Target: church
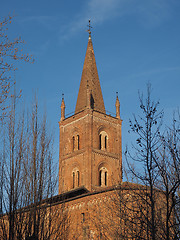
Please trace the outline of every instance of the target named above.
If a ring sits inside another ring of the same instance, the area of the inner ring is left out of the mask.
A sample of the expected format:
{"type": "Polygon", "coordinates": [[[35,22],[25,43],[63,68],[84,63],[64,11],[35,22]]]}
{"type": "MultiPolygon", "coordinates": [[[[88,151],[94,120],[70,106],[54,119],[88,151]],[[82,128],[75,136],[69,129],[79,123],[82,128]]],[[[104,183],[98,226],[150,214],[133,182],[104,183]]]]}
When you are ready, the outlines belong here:
{"type": "MultiPolygon", "coordinates": [[[[59,201],[60,205],[64,204],[64,208],[70,218],[69,222],[66,226],[67,234],[65,239],[151,239],[151,227],[148,227],[151,221],[151,214],[149,210],[150,188],[139,184],[122,181],[122,136],[121,132],[122,122],[120,115],[120,103],[117,95],[115,103],[116,111],[116,116],[111,116],[106,113],[93,47],[89,21],[89,36],[80,85],[74,114],[68,117],[65,114],[65,102],[63,96],[61,104],[61,118],[59,122],[60,141],[59,142],[59,195],[53,198],[56,203],[59,201]]],[[[153,193],[156,200],[155,207],[158,214],[158,234],[161,240],[161,229],[164,225],[165,207],[164,205],[165,201],[163,192],[155,189],[153,193]]]]}
{"type": "MultiPolygon", "coordinates": [[[[12,213],[16,228],[17,237],[12,240],[18,239],[33,240],[37,239],[62,240],[116,239],[167,239],[164,234],[167,225],[165,221],[167,214],[166,203],[173,205],[173,198],[166,201],[166,196],[164,191],[155,188],[151,189],[149,185],[142,185],[137,183],[123,182],[122,177],[122,136],[121,132],[122,122],[120,115],[120,103],[117,94],[115,103],[116,111],[115,116],[110,115],[106,112],[95,58],[89,22],[89,35],[80,85],[74,114],[70,116],[66,116],[65,111],[65,100],[62,96],[61,109],[61,117],[59,123],[59,132],[60,136],[59,145],[59,194],[19,209],[12,213]],[[153,229],[152,221],[154,221],[156,229],[153,229]]],[[[0,232],[0,239],[6,232],[11,233],[9,221],[10,216],[6,214],[1,217],[2,222],[0,232]]],[[[169,215],[168,224],[172,227],[175,221],[174,214],[171,210],[171,215],[169,215]]],[[[169,232],[170,239],[178,239],[170,237],[175,235],[173,227],[169,232]]],[[[7,236],[1,239],[9,239],[7,236]]]]}

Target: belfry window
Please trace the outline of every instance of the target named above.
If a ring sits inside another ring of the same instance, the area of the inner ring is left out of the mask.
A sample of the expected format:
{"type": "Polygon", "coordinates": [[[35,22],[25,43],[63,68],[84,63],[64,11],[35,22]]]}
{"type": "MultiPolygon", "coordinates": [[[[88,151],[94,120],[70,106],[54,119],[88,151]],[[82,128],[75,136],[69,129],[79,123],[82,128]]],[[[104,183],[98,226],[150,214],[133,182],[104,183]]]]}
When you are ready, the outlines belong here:
{"type": "Polygon", "coordinates": [[[72,173],[72,179],[73,185],[72,183],[73,188],[79,187],[80,185],[80,173],[78,169],[76,168],[75,168],[72,173]]]}
{"type": "Polygon", "coordinates": [[[78,170],[77,173],[77,185],[79,188],[80,183],[80,179],[79,176],[80,178],[79,172],[78,170]]]}
{"type": "Polygon", "coordinates": [[[101,139],[102,135],[100,133],[99,138],[99,149],[103,148],[102,147],[101,139]]]}
{"type": "Polygon", "coordinates": [[[99,173],[99,186],[103,185],[102,184],[101,180],[102,170],[100,170],[99,173]]]}
{"type": "Polygon", "coordinates": [[[107,150],[108,148],[108,136],[106,132],[104,131],[102,131],[99,135],[99,149],[102,150],[107,150]]]}
{"type": "Polygon", "coordinates": [[[104,167],[102,167],[99,171],[99,186],[105,187],[103,186],[108,186],[108,172],[106,168],[104,167]]]}
{"type": "Polygon", "coordinates": [[[77,150],[79,150],[79,135],[77,135],[77,150]]]}
{"type": "Polygon", "coordinates": [[[72,145],[73,151],[79,150],[80,148],[80,139],[79,135],[74,135],[72,139],[72,145]]]}
{"type": "Polygon", "coordinates": [[[72,141],[73,141],[72,145],[73,143],[73,152],[75,149],[75,138],[74,135],[72,141]]]}
{"type": "Polygon", "coordinates": [[[104,183],[106,187],[107,185],[107,171],[105,171],[104,174],[104,183]]]}
{"type": "Polygon", "coordinates": [[[104,139],[105,143],[104,146],[105,144],[105,149],[107,149],[107,134],[104,139]]]}
{"type": "Polygon", "coordinates": [[[73,172],[73,188],[75,188],[75,172],[73,172]]]}

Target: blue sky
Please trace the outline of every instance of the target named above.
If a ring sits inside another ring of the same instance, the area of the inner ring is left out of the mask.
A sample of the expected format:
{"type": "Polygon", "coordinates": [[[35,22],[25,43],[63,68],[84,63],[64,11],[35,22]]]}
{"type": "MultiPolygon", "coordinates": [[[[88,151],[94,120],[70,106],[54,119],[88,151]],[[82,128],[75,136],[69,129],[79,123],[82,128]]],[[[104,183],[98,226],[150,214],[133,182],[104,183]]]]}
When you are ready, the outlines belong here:
{"type": "Polygon", "coordinates": [[[37,92],[40,105],[42,109],[46,108],[47,114],[55,133],[55,147],[58,157],[58,122],[60,118],[60,106],[62,93],[65,94],[66,113],[74,112],[88,39],[87,27],[88,19],[91,19],[92,25],[92,38],[99,75],[106,109],[111,112],[115,112],[115,103],[116,91],[118,91],[121,105],[121,117],[123,120],[123,149],[126,144],[131,142],[131,138],[128,134],[128,121],[131,117],[133,113],[138,113],[138,90],[145,91],[147,82],[151,82],[153,89],[153,95],[155,99],[160,100],[160,107],[164,109],[166,121],[170,121],[173,111],[179,107],[180,77],[180,0],[73,0],[33,0],[29,1],[19,0],[1,0],[0,16],[4,17],[10,14],[15,16],[13,21],[9,28],[9,35],[13,38],[21,36],[25,41],[24,51],[34,55],[35,60],[35,64],[18,64],[18,70],[15,75],[18,87],[22,89],[23,95],[23,99],[27,104],[32,101],[33,92],[37,92]]]}

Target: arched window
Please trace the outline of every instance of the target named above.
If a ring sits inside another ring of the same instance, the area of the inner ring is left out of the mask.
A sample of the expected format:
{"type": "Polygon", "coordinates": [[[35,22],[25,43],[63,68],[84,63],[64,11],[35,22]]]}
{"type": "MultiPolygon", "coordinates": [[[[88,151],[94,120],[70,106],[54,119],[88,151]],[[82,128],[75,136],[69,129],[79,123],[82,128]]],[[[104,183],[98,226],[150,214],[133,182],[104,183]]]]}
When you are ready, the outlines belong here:
{"type": "Polygon", "coordinates": [[[72,145],[73,151],[79,150],[80,148],[80,139],[79,135],[74,135],[72,139],[72,145]]]}
{"type": "Polygon", "coordinates": [[[73,188],[75,188],[75,172],[73,172],[73,188]]]}
{"type": "Polygon", "coordinates": [[[73,140],[72,138],[73,144],[73,152],[75,149],[75,137],[73,135],[73,140]]]}
{"type": "Polygon", "coordinates": [[[100,170],[99,173],[99,186],[103,185],[102,184],[101,180],[102,170],[100,170]]]}
{"type": "Polygon", "coordinates": [[[100,133],[99,138],[99,149],[103,148],[102,147],[102,143],[101,139],[102,135],[100,133]]]}
{"type": "Polygon", "coordinates": [[[105,143],[105,149],[107,149],[107,134],[104,139],[105,143]]]}
{"type": "Polygon", "coordinates": [[[106,132],[104,131],[102,131],[99,135],[99,149],[102,150],[107,150],[108,148],[108,136],[106,132]]]}
{"type": "Polygon", "coordinates": [[[107,185],[107,171],[105,171],[104,174],[104,181],[106,187],[107,185]]]}
{"type": "Polygon", "coordinates": [[[102,167],[99,171],[99,186],[105,187],[103,186],[108,186],[108,172],[106,168],[104,167],[102,167]]]}
{"type": "Polygon", "coordinates": [[[77,150],[79,150],[79,135],[77,135],[77,150]]]}
{"type": "Polygon", "coordinates": [[[74,170],[73,168],[72,175],[72,179],[73,185],[72,183],[73,188],[79,187],[80,185],[80,173],[78,169],[79,168],[75,168],[74,170]]]}
{"type": "Polygon", "coordinates": [[[78,188],[80,184],[80,175],[78,170],[77,172],[77,184],[78,188]]]}

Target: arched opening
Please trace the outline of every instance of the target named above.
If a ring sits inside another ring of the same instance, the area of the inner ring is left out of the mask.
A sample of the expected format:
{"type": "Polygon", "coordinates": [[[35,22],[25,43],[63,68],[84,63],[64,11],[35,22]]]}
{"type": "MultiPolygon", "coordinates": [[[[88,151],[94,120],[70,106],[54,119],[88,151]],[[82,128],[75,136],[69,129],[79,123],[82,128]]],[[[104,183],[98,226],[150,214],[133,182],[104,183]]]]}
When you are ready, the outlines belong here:
{"type": "Polygon", "coordinates": [[[101,137],[102,137],[100,133],[99,138],[99,149],[103,148],[102,147],[101,142],[101,137]]]}
{"type": "Polygon", "coordinates": [[[73,188],[75,188],[75,172],[73,172],[73,188]]]}
{"type": "Polygon", "coordinates": [[[104,150],[104,151],[108,149],[108,136],[106,132],[105,131],[101,131],[99,135],[99,148],[100,150],[104,150]]]}
{"type": "Polygon", "coordinates": [[[77,184],[78,188],[80,184],[80,178],[79,171],[77,171],[77,184]]]}
{"type": "Polygon", "coordinates": [[[100,169],[99,174],[99,186],[103,185],[102,184],[101,179],[102,171],[100,169]]]}
{"type": "Polygon", "coordinates": [[[80,186],[80,172],[78,168],[74,168],[72,172],[72,187],[75,188],[80,186]]]}
{"type": "Polygon", "coordinates": [[[77,135],[77,150],[81,149],[79,147],[79,135],[77,135]]]}
{"type": "Polygon", "coordinates": [[[105,171],[104,174],[105,174],[104,176],[105,180],[104,178],[105,186],[107,186],[107,171],[105,171]]]}
{"type": "Polygon", "coordinates": [[[108,186],[108,172],[106,168],[104,167],[102,167],[99,171],[99,186],[104,187],[104,186],[108,186]]]}
{"type": "Polygon", "coordinates": [[[78,135],[74,135],[72,138],[72,145],[73,151],[79,150],[80,148],[80,136],[78,135]]]}
{"type": "Polygon", "coordinates": [[[72,140],[73,148],[73,152],[75,149],[75,139],[74,135],[72,140]]]}
{"type": "Polygon", "coordinates": [[[106,134],[104,141],[105,139],[105,149],[107,149],[107,136],[106,134]]]}

